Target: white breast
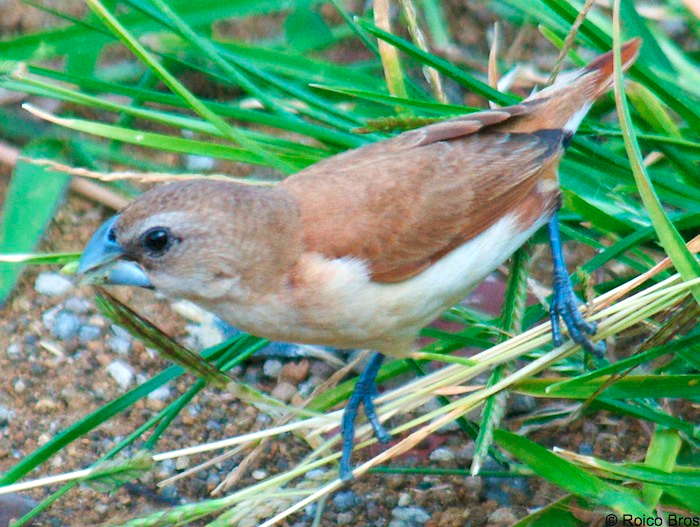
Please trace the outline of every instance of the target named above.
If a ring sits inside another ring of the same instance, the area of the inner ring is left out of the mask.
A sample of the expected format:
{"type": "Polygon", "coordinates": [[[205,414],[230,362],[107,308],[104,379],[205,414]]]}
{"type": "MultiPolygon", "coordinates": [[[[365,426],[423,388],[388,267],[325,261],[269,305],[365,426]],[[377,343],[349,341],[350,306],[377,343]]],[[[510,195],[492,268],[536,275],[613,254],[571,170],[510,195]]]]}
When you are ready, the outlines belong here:
{"type": "Polygon", "coordinates": [[[469,291],[506,259],[546,222],[547,217],[543,216],[526,231],[521,232],[516,216],[511,214],[503,217],[484,232],[450,252],[421,273],[403,282],[386,284],[371,282],[366,266],[362,261],[350,259],[329,260],[317,254],[305,255],[302,282],[313,287],[297,287],[292,294],[284,293],[269,296],[246,305],[213,305],[208,307],[233,325],[257,335],[277,340],[334,346],[341,348],[372,348],[395,355],[407,353],[406,344],[412,342],[419,330],[437,317],[443,311],[463,299],[469,291]]]}

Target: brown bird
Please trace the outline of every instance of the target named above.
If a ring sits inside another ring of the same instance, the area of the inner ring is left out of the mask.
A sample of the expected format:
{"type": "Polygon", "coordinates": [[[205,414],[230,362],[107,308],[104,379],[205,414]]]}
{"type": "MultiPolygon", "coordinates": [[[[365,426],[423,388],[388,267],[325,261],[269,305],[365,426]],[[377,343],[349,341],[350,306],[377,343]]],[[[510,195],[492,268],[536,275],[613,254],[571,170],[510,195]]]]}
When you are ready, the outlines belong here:
{"type": "MultiPolygon", "coordinates": [[[[594,100],[612,86],[613,54],[607,52],[582,69],[513,106],[464,115],[328,158],[269,188],[198,179],[164,185],[143,194],[94,233],[81,258],[79,273],[103,273],[108,283],[152,287],[170,296],[191,300],[240,329],[268,339],[349,348],[368,348],[377,351],[358,381],[343,418],[342,478],[351,477],[350,457],[357,411],[362,404],[379,440],[386,441],[388,437],[373,408],[374,380],[384,355],[407,356],[419,330],[457,302],[528,239],[538,229],[548,223],[554,264],[554,296],[551,309],[553,339],[561,344],[560,316],[573,340],[589,351],[601,350],[586,337],[595,333],[595,326],[583,319],[564,264],[556,213],[561,203],[557,169],[564,150],[594,100]]],[[[627,68],[639,53],[639,38],[622,45],[622,65],[627,68]]]]}

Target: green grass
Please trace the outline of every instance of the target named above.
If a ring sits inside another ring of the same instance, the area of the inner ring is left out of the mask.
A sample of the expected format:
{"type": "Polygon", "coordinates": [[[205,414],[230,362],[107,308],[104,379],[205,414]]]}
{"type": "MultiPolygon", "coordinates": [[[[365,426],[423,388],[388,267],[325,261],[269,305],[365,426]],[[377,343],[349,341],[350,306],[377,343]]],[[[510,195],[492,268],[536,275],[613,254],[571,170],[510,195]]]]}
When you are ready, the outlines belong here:
{"type": "MultiPolygon", "coordinates": [[[[162,170],[149,159],[154,150],[194,154],[269,167],[282,177],[332,154],[392,135],[396,129],[476,110],[457,101],[437,102],[418,74],[426,66],[465,91],[502,105],[519,101],[519,95],[499,92],[485,82],[483,74],[421,48],[395,20],[393,35],[375,26],[373,13],[348,13],[340,0],[331,2],[339,11],[337,25],[328,24],[315,9],[320,2],[241,0],[189,2],[172,0],[124,1],[116,11],[112,3],[88,0],[92,14],[76,21],[65,15],[67,26],[0,41],[2,57],[0,87],[64,102],[56,115],[39,112],[51,125],[37,127],[15,114],[3,114],[0,134],[27,155],[103,171],[114,164],[137,170],[162,170]],[[283,34],[261,41],[233,41],[218,35],[214,23],[224,17],[239,19],[284,12],[283,34]],[[184,73],[194,74],[229,94],[224,100],[208,98],[183,83],[184,73]],[[328,51],[345,46],[365,46],[365,58],[341,65],[328,60],[328,51]],[[99,59],[120,46],[125,61],[114,65],[99,59]],[[380,56],[378,40],[394,46],[400,58],[380,56]],[[391,89],[385,84],[381,58],[390,66],[391,89]],[[242,104],[254,97],[261,109],[242,104]],[[362,126],[372,133],[354,133],[362,126]]],[[[537,474],[560,488],[565,497],[519,521],[518,525],[583,525],[569,506],[641,515],[672,506],[700,514],[699,435],[697,425],[662,399],[698,404],[700,380],[698,305],[700,285],[685,286],[671,280],[672,270],[657,274],[641,288],[645,301],[616,315],[614,303],[602,331],[621,343],[630,324],[645,324],[643,338],[615,362],[584,366],[574,348],[553,352],[545,331],[534,330],[521,353],[519,340],[503,337],[533,328],[546,314],[546,305],[524,306],[527,251],[523,248],[513,260],[503,313],[496,319],[463,307],[452,308],[444,317],[463,326],[456,332],[425,330],[435,341],[423,350],[432,359],[467,346],[515,350],[508,360],[489,356],[444,368],[466,380],[475,370],[492,372],[487,386],[478,396],[444,396],[434,418],[459,419],[463,433],[477,442],[476,473],[486,456],[513,457],[512,474],[537,474]],[[620,418],[642,421],[654,429],[644,461],[603,459],[550,450],[523,436],[558,419],[589,419],[604,410],[620,418]],[[505,430],[501,422],[503,399],[510,392],[563,400],[576,410],[524,418],[520,436],[505,430]],[[463,418],[468,409],[484,404],[479,423],[463,418]]],[[[700,277],[698,258],[683,244],[700,230],[700,79],[697,53],[687,52],[665,33],[662,24],[639,15],[632,1],[615,2],[615,13],[595,7],[581,26],[571,54],[574,58],[607,51],[633,35],[645,38],[640,57],[614,92],[597,103],[583,124],[560,168],[563,193],[562,232],[567,239],[595,250],[573,276],[596,297],[644,273],[667,255],[686,283],[700,277]],[[653,151],[663,155],[649,166],[643,161],[653,151]]],[[[195,356],[118,304],[102,299],[104,312],[180,365],[169,368],[63,430],[0,476],[0,486],[15,483],[100,425],[128,409],[153,390],[188,370],[199,376],[185,394],[152,417],[97,461],[93,477],[117,485],[151,467],[150,463],[134,468],[127,459],[106,467],[100,463],[139,443],[155,453],[161,435],[206,383],[227,380],[224,374],[267,343],[246,334],[195,356]]],[[[20,160],[4,200],[0,237],[0,302],[9,296],[25,263],[70,263],[76,254],[33,255],[69,181],[68,176],[20,160]]],[[[211,526],[228,524],[254,510],[259,496],[279,496],[292,508],[321,497],[331,489],[300,490],[291,481],[312,467],[334,462],[333,443],[328,440],[295,469],[221,499],[175,507],[124,525],[152,525],[175,518],[183,525],[207,516],[211,526]]],[[[560,47],[583,2],[572,0],[494,0],[488,5],[506,27],[536,26],[542,39],[560,47]]],[[[316,397],[302,413],[238,382],[236,392],[276,418],[297,411],[301,438],[311,437],[301,427],[349,396],[356,379],[350,379],[316,397]]],[[[430,44],[445,47],[454,42],[439,1],[414,2],[430,44]]],[[[380,382],[412,370],[427,384],[443,382],[438,374],[423,375],[420,360],[388,362],[380,371],[380,382]]],[[[659,2],[692,31],[697,20],[678,2],[659,2]]],[[[58,508],[75,481],[58,490],[16,526],[50,506],[58,508]]],[[[440,474],[438,467],[396,467],[401,472],[440,474]]],[[[399,425],[422,434],[426,416],[399,425]]],[[[472,60],[485,66],[488,54],[485,46],[472,60]]],[[[499,58],[501,72],[511,66],[499,58]]]]}

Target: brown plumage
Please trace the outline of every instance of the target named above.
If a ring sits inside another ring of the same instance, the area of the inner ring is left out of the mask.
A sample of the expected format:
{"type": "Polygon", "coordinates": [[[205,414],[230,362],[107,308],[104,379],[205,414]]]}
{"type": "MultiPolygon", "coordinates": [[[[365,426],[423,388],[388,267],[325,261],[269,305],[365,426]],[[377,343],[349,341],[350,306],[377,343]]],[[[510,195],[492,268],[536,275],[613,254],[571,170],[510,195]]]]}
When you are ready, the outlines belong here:
{"type": "MultiPolygon", "coordinates": [[[[475,113],[431,125],[323,160],[269,189],[219,181],[193,180],[158,187],[142,195],[121,213],[112,230],[127,259],[139,263],[153,286],[169,295],[193,300],[241,329],[272,339],[347,347],[370,347],[396,356],[406,353],[419,328],[461,298],[551,217],[559,202],[557,167],[565,145],[594,99],[608,89],[612,81],[612,56],[609,52],[564,80],[511,107],[475,113]],[[167,251],[155,252],[146,247],[143,234],[158,227],[168,231],[167,251]]],[[[633,63],[640,43],[635,39],[622,46],[623,66],[633,63]]]]}

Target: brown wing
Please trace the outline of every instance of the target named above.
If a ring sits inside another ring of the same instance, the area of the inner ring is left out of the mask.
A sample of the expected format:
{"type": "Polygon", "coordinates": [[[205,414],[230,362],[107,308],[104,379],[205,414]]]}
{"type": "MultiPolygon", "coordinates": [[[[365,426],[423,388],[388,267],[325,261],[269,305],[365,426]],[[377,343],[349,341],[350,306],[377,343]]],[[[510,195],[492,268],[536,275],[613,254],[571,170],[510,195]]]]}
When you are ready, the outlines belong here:
{"type": "Polygon", "coordinates": [[[306,248],[332,258],[357,257],[367,261],[374,281],[393,282],[409,278],[452,249],[477,235],[524,199],[536,182],[543,165],[560,151],[559,141],[550,134],[517,134],[483,131],[474,133],[485,126],[501,122],[512,116],[507,110],[524,113],[526,109],[518,106],[499,111],[483,112],[429,126],[325,160],[285,180],[280,185],[298,199],[303,227],[303,240],[306,248]]]}

